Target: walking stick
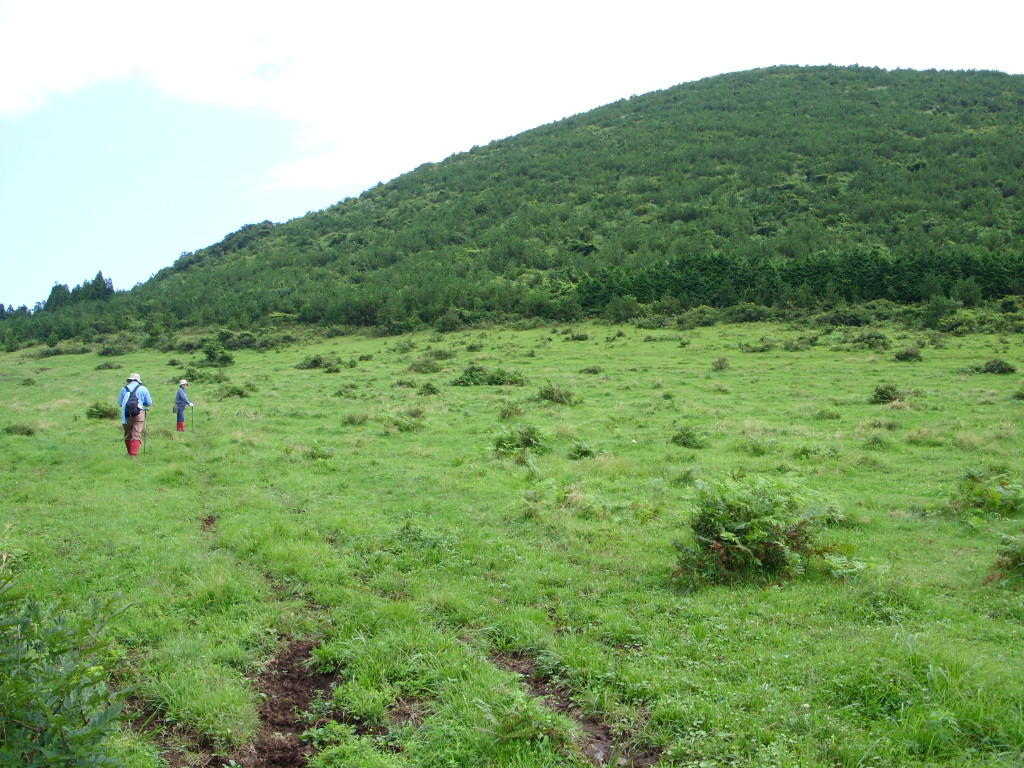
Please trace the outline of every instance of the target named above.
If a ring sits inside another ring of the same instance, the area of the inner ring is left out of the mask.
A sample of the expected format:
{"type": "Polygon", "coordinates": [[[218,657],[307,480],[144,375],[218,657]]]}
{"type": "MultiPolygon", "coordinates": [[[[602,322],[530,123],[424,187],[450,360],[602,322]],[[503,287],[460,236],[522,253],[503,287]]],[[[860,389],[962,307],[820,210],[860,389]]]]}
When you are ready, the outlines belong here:
{"type": "Polygon", "coordinates": [[[144,418],[143,424],[142,435],[142,452],[144,456],[146,452],[147,433],[148,435],[148,408],[143,408],[142,410],[144,414],[147,414],[144,418]]]}
{"type": "Polygon", "coordinates": [[[194,432],[195,429],[194,424],[194,405],[190,407],[190,418],[192,431],[194,432]]]}

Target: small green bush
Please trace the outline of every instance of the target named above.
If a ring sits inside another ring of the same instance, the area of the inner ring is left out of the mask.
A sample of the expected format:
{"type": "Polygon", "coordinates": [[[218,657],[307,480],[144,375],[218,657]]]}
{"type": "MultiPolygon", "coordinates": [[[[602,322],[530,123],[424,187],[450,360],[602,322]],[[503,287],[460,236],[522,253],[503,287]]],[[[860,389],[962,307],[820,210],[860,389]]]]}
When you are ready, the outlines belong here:
{"type": "Polygon", "coordinates": [[[63,607],[13,595],[15,576],[11,554],[0,549],[0,677],[0,766],[104,766],[115,768],[124,764],[111,753],[110,739],[123,717],[122,708],[129,691],[110,691],[102,661],[107,644],[105,626],[124,609],[117,596],[107,599],[94,598],[79,612],[71,612],[63,607]]]}
{"type": "Polygon", "coordinates": [[[700,449],[706,447],[708,443],[707,434],[693,425],[689,424],[684,424],[677,429],[675,433],[670,436],[669,440],[672,444],[687,448],[696,449],[700,449]]]}
{"type": "Polygon", "coordinates": [[[537,400],[566,405],[575,405],[580,403],[581,399],[575,393],[568,389],[553,384],[550,381],[540,388],[536,397],[537,400]]]}
{"type": "Polygon", "coordinates": [[[93,419],[115,419],[119,417],[121,413],[121,409],[112,404],[98,401],[90,405],[86,410],[86,417],[93,419]]]}
{"type": "Polygon", "coordinates": [[[3,434],[26,436],[30,436],[34,435],[36,431],[35,428],[27,425],[19,424],[5,426],[3,429],[3,434]]]}
{"type": "Polygon", "coordinates": [[[1003,541],[996,558],[996,564],[1000,569],[1012,572],[1017,575],[1024,575],[1024,535],[1009,536],[1003,535],[1003,541]]]}
{"type": "Polygon", "coordinates": [[[693,545],[676,544],[680,561],[673,576],[687,578],[693,586],[750,579],[789,577],[804,572],[808,558],[826,551],[813,540],[821,523],[819,513],[810,508],[804,495],[796,485],[782,480],[756,476],[713,483],[697,482],[696,514],[691,522],[693,545]]]}
{"type": "Polygon", "coordinates": [[[897,401],[905,400],[908,395],[908,393],[898,388],[895,384],[889,383],[884,383],[876,386],[875,390],[869,402],[873,404],[885,404],[897,401]]]}
{"type": "Polygon", "coordinates": [[[302,370],[325,369],[334,366],[340,365],[340,361],[336,357],[318,354],[307,357],[293,367],[302,370]]]}
{"type": "Polygon", "coordinates": [[[122,364],[111,361],[104,361],[96,366],[95,370],[114,370],[123,368],[122,364]]]}
{"type": "Polygon", "coordinates": [[[1004,360],[997,358],[989,360],[985,364],[972,366],[971,371],[977,373],[1006,374],[1011,374],[1016,372],[1016,367],[1004,360]]]}
{"type": "Polygon", "coordinates": [[[409,372],[414,373],[426,374],[435,373],[441,370],[441,367],[435,358],[424,356],[411,363],[408,369],[409,372]]]}
{"type": "Polygon", "coordinates": [[[432,396],[441,393],[437,386],[430,382],[426,382],[420,386],[416,393],[420,396],[432,396]]]}
{"type": "Polygon", "coordinates": [[[514,386],[522,386],[526,384],[526,379],[521,373],[500,368],[490,370],[483,366],[477,365],[472,365],[464,369],[463,373],[452,382],[454,386],[480,386],[484,385],[493,386],[509,385],[514,386]]]}
{"type": "Polygon", "coordinates": [[[548,440],[535,426],[520,424],[502,431],[495,440],[495,453],[500,456],[510,456],[526,451],[537,453],[544,453],[548,448],[548,440]]]}
{"type": "Polygon", "coordinates": [[[729,360],[725,357],[720,357],[711,363],[712,370],[719,372],[725,371],[729,369],[730,365],[729,360]]]}
{"type": "Polygon", "coordinates": [[[575,441],[569,452],[569,458],[573,460],[579,460],[585,458],[593,458],[597,453],[595,449],[586,443],[575,441]]]}
{"type": "Polygon", "coordinates": [[[912,346],[899,350],[895,353],[895,360],[903,362],[921,362],[923,359],[920,349],[917,347],[912,346]]]}
{"type": "Polygon", "coordinates": [[[1006,517],[1019,514],[1024,511],[1024,491],[1019,484],[1011,482],[1002,472],[968,469],[951,494],[951,498],[946,507],[947,511],[958,514],[1006,517]]]}

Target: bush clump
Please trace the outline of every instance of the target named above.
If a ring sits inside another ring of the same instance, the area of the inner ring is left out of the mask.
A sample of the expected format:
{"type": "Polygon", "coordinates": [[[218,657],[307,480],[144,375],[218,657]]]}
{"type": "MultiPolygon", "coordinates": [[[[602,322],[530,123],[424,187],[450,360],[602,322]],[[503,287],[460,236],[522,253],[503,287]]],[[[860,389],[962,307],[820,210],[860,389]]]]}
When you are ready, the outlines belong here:
{"type": "Polygon", "coordinates": [[[340,365],[340,361],[336,357],[325,355],[317,354],[308,357],[294,366],[296,369],[305,370],[336,368],[340,365]]]}
{"type": "Polygon", "coordinates": [[[809,506],[805,496],[796,485],[781,479],[750,477],[713,483],[697,482],[696,514],[691,522],[693,545],[676,544],[680,559],[674,577],[685,577],[695,586],[768,578],[793,577],[803,572],[810,556],[824,554],[825,548],[815,543],[815,536],[823,521],[819,512],[809,506]]]}
{"type": "Polygon", "coordinates": [[[575,405],[581,403],[581,398],[576,395],[573,391],[553,384],[550,381],[540,388],[537,395],[537,400],[549,402],[556,404],[569,405],[575,405]]]}
{"type": "Polygon", "coordinates": [[[706,447],[708,443],[707,434],[691,424],[683,424],[668,438],[672,444],[687,448],[696,449],[700,449],[706,447]]]}
{"type": "Polygon", "coordinates": [[[4,715],[0,719],[0,764],[14,766],[123,766],[122,762],[111,753],[110,738],[117,729],[127,691],[110,691],[106,682],[107,673],[101,663],[106,648],[105,625],[123,610],[118,597],[102,600],[94,597],[80,612],[72,612],[54,604],[44,604],[30,598],[15,596],[12,588],[15,582],[14,559],[0,540],[0,669],[5,670],[0,680],[0,701],[4,715]]]}
{"type": "Polygon", "coordinates": [[[897,351],[895,354],[895,360],[903,362],[921,362],[923,359],[920,349],[914,345],[897,351]]]}
{"type": "Polygon", "coordinates": [[[533,425],[520,424],[502,431],[495,440],[495,451],[498,456],[512,456],[527,451],[535,453],[544,453],[547,449],[547,438],[533,425]]]}
{"type": "Polygon", "coordinates": [[[1018,575],[1024,575],[1024,535],[1008,536],[1003,534],[1003,541],[996,558],[996,565],[1001,569],[1012,572],[1018,575]]]}
{"type": "Polygon", "coordinates": [[[972,366],[971,371],[975,373],[1008,374],[1016,373],[1016,367],[1010,363],[999,358],[995,358],[981,365],[972,366]]]}
{"type": "Polygon", "coordinates": [[[34,435],[36,431],[35,428],[27,425],[19,424],[11,424],[13,425],[8,425],[3,428],[3,433],[10,435],[30,436],[34,435]]]}
{"type": "Polygon", "coordinates": [[[98,401],[90,405],[86,410],[86,417],[93,419],[116,419],[121,413],[120,408],[112,404],[98,401]]]}
{"type": "Polygon", "coordinates": [[[521,386],[526,385],[526,379],[521,373],[500,368],[491,369],[478,365],[470,365],[452,382],[454,386],[500,386],[504,385],[521,386]]]}
{"type": "Polygon", "coordinates": [[[907,392],[898,388],[895,384],[889,383],[884,383],[876,386],[875,390],[869,402],[873,404],[885,404],[904,400],[909,396],[907,392]]]}
{"type": "Polygon", "coordinates": [[[964,514],[1003,517],[1020,514],[1024,509],[1024,489],[1001,472],[972,469],[968,469],[955,488],[947,505],[947,510],[956,514],[964,514]]]}

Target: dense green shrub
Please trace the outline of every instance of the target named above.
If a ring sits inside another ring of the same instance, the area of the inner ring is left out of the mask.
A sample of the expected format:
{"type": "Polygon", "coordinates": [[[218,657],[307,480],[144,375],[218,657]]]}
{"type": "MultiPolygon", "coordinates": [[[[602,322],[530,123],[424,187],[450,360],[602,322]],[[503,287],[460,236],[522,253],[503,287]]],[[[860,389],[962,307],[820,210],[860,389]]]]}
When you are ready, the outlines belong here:
{"type": "Polygon", "coordinates": [[[1024,535],[1008,536],[1004,535],[1002,543],[997,554],[996,565],[1001,569],[1009,571],[1017,575],[1024,575],[1024,535]]]}
{"type": "Polygon", "coordinates": [[[30,436],[34,435],[36,431],[35,428],[27,425],[19,424],[14,424],[12,425],[8,425],[3,428],[3,433],[10,435],[30,436]]]}
{"type": "Polygon", "coordinates": [[[463,373],[452,382],[454,386],[478,386],[482,385],[499,386],[503,385],[522,386],[526,384],[526,379],[521,373],[500,368],[491,370],[479,365],[471,365],[466,368],[463,373]]]}
{"type": "Polygon", "coordinates": [[[539,400],[557,404],[570,405],[575,405],[581,403],[581,398],[572,391],[549,382],[540,388],[536,397],[539,400]]]}
{"type": "Polygon", "coordinates": [[[952,513],[992,516],[1009,516],[1019,514],[1024,510],[1024,489],[1017,483],[1012,482],[1005,474],[997,471],[968,469],[953,491],[946,508],[952,513]]]}
{"type": "Polygon", "coordinates": [[[687,448],[696,449],[700,449],[706,447],[708,443],[708,437],[706,433],[695,426],[691,424],[683,424],[668,438],[672,444],[687,448]]]}
{"type": "Polygon", "coordinates": [[[1006,361],[998,358],[994,358],[981,365],[972,366],[971,371],[977,373],[1008,374],[1016,373],[1016,367],[1006,361]]]}
{"type": "Polygon", "coordinates": [[[340,365],[340,361],[337,357],[329,355],[316,354],[307,357],[293,367],[303,370],[326,369],[333,366],[336,367],[340,365]]]}
{"type": "Polygon", "coordinates": [[[919,362],[923,360],[921,352],[919,348],[915,346],[911,346],[897,351],[895,354],[895,360],[903,362],[919,362]]]}
{"type": "Polygon", "coordinates": [[[495,452],[500,456],[508,456],[517,454],[523,451],[530,451],[536,453],[544,453],[548,448],[548,439],[533,425],[520,424],[514,426],[499,433],[495,440],[495,452]]]}
{"type": "Polygon", "coordinates": [[[0,551],[0,680],[0,765],[39,768],[58,766],[89,768],[122,766],[122,762],[110,753],[109,739],[122,717],[122,706],[129,691],[111,691],[106,682],[107,673],[102,662],[106,644],[104,630],[109,621],[122,611],[118,597],[103,600],[94,598],[78,613],[13,594],[14,575],[10,553],[0,551]]]}
{"type": "Polygon", "coordinates": [[[113,404],[98,401],[90,405],[86,410],[86,417],[94,419],[116,419],[121,413],[120,408],[113,404]]]}
{"type": "Polygon", "coordinates": [[[709,483],[697,482],[696,513],[691,522],[693,544],[675,543],[680,556],[674,577],[684,577],[694,586],[748,579],[789,577],[803,573],[809,557],[825,550],[814,540],[821,522],[820,513],[810,507],[805,496],[797,486],[784,480],[755,477],[709,483]]]}
{"type": "Polygon", "coordinates": [[[885,404],[893,402],[905,400],[908,395],[906,391],[899,389],[895,384],[889,383],[883,383],[876,386],[873,394],[868,401],[873,404],[885,404]]]}

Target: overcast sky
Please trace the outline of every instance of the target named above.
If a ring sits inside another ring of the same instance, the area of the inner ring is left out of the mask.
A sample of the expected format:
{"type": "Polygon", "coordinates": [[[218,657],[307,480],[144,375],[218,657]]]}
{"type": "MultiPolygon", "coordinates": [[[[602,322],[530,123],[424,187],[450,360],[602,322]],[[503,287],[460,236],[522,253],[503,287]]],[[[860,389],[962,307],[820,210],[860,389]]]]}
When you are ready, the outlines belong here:
{"type": "Polygon", "coordinates": [[[123,0],[0,0],[0,303],[15,306],[45,300],[55,282],[73,287],[101,272],[124,290],[172,263],[181,253],[211,245],[245,224],[268,220],[280,222],[321,209],[416,167],[622,98],[726,72],[783,64],[856,64],[894,69],[992,69],[1017,74],[1024,72],[1024,3],[868,0],[853,4],[810,1],[745,2],[520,0],[515,3],[450,0],[408,2],[180,0],[162,4],[123,0]]]}

